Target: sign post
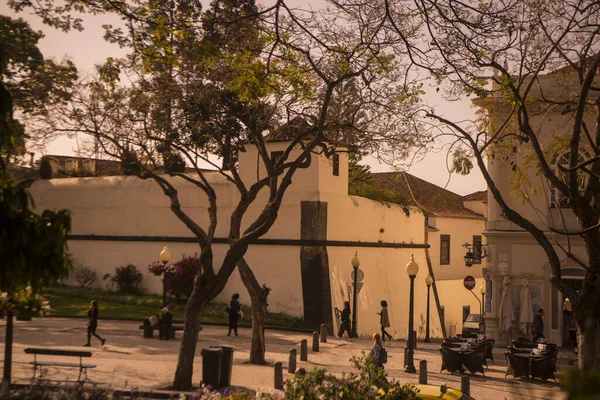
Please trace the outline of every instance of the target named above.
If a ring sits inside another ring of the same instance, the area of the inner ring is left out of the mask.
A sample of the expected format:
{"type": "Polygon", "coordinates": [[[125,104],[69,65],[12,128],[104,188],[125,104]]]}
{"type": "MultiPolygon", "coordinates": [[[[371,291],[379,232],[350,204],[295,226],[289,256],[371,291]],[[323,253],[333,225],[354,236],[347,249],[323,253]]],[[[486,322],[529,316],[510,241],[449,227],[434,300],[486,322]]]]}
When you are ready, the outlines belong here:
{"type": "MultiPolygon", "coordinates": [[[[481,319],[481,321],[483,321],[484,316],[483,315],[483,305],[481,301],[477,295],[472,291],[474,288],[476,284],[475,278],[469,275],[464,278],[463,283],[464,287],[472,293],[475,298],[476,298],[480,305],[481,319]]],[[[481,322],[480,323],[480,333],[484,333],[485,331],[485,322],[481,322]]]]}
{"type": "Polygon", "coordinates": [[[475,278],[469,275],[465,277],[463,281],[464,286],[466,289],[472,291],[476,284],[475,278]]]}

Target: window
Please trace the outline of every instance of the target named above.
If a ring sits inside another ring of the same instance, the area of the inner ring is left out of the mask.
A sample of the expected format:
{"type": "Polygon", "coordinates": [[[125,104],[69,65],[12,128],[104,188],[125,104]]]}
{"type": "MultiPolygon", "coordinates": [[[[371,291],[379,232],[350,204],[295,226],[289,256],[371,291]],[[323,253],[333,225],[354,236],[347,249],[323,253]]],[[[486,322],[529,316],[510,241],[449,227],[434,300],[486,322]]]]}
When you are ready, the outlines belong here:
{"type": "Polygon", "coordinates": [[[333,175],[335,176],[339,176],[339,154],[333,154],[332,158],[333,164],[333,175]]]}
{"type": "Polygon", "coordinates": [[[440,264],[442,265],[446,265],[450,264],[450,235],[440,235],[440,264]]]}
{"type": "MultiPolygon", "coordinates": [[[[558,165],[568,168],[570,160],[570,152],[565,152],[560,157],[556,157],[552,164],[554,165],[553,172],[558,178],[566,184],[568,184],[568,175],[559,168],[558,165]]],[[[562,193],[552,184],[550,199],[550,208],[570,208],[570,199],[562,193]]],[[[589,174],[580,169],[577,174],[577,180],[580,193],[584,191],[588,182],[589,174]]],[[[589,152],[582,150],[578,158],[577,163],[579,164],[590,158],[589,152]]]]}
{"type": "Polygon", "coordinates": [[[474,235],[473,238],[473,264],[481,264],[482,258],[482,246],[481,248],[482,242],[482,237],[479,235],[474,235]]]}
{"type": "Polygon", "coordinates": [[[463,312],[462,310],[463,318],[463,325],[466,322],[468,317],[470,313],[470,305],[468,306],[463,306],[463,312]]]}
{"type": "Polygon", "coordinates": [[[272,151],[271,154],[271,161],[274,163],[276,163],[280,160],[279,159],[283,158],[284,154],[284,151],[272,151]]]}

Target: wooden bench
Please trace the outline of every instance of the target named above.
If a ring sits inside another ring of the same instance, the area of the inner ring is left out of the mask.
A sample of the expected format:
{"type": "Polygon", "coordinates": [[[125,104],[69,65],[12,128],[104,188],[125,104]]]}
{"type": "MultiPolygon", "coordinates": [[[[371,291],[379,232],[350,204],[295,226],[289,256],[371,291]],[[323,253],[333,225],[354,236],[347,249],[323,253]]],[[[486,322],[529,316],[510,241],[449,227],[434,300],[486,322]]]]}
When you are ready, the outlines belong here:
{"type": "Polygon", "coordinates": [[[25,348],[24,352],[28,354],[33,354],[34,360],[28,363],[34,366],[33,378],[35,378],[38,367],[40,371],[40,378],[43,378],[44,372],[43,367],[47,366],[58,367],[66,367],[79,368],[79,375],[77,381],[81,381],[82,373],[85,377],[84,381],[87,380],[87,369],[97,367],[93,364],[84,364],[83,359],[84,357],[88,358],[92,356],[92,352],[88,351],[77,351],[57,349],[41,348],[25,348]],[[37,355],[68,357],[79,357],[79,363],[75,363],[51,361],[41,361],[37,359],[37,355]]]}
{"type": "MultiPolygon", "coordinates": [[[[143,338],[153,338],[153,332],[159,330],[159,326],[157,324],[156,326],[148,325],[144,324],[139,326],[139,330],[143,330],[143,338]]],[[[172,325],[170,330],[168,333],[168,339],[174,339],[175,337],[175,332],[178,331],[183,331],[183,325],[172,325]]]]}

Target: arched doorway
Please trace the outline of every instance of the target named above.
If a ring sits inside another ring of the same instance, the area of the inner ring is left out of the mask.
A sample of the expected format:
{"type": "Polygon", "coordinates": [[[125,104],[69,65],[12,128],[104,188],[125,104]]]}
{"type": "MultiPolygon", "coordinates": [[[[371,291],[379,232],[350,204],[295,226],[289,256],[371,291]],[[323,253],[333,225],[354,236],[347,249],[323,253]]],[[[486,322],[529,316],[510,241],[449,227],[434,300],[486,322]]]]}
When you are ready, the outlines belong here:
{"type": "MultiPolygon", "coordinates": [[[[558,312],[559,328],[561,332],[561,344],[566,347],[576,347],[576,330],[574,322],[571,316],[569,308],[565,301],[565,297],[553,287],[553,300],[554,300],[554,293],[556,290],[556,301],[553,301],[553,313],[556,306],[558,312]]],[[[582,287],[585,274],[585,270],[581,267],[570,260],[563,260],[561,263],[561,277],[563,282],[572,288],[577,291],[582,287]]]]}

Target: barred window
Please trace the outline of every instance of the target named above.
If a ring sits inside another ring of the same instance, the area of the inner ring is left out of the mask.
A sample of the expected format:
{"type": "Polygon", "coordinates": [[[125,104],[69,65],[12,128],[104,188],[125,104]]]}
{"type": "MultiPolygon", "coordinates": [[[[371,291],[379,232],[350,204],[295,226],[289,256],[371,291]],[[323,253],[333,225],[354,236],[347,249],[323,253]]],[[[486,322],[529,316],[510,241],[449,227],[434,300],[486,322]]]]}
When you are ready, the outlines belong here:
{"type": "Polygon", "coordinates": [[[442,265],[446,265],[450,264],[450,235],[440,235],[440,264],[442,265]]]}

